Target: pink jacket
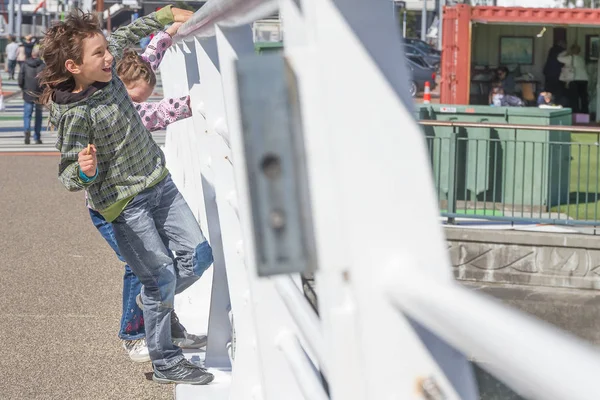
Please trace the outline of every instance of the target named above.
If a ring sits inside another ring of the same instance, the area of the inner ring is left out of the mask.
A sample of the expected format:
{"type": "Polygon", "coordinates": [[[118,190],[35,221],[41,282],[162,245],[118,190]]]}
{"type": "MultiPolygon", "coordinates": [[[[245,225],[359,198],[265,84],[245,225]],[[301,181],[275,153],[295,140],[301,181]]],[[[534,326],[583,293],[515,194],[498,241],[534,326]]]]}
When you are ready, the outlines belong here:
{"type": "MultiPolygon", "coordinates": [[[[169,124],[192,116],[189,96],[177,98],[166,98],[158,102],[133,103],[142,119],[143,124],[150,131],[165,129],[169,124]]],[[[150,63],[152,69],[155,73],[158,69],[166,51],[172,44],[172,38],[168,33],[161,31],[154,35],[141,57],[145,60],[150,63]]]]}

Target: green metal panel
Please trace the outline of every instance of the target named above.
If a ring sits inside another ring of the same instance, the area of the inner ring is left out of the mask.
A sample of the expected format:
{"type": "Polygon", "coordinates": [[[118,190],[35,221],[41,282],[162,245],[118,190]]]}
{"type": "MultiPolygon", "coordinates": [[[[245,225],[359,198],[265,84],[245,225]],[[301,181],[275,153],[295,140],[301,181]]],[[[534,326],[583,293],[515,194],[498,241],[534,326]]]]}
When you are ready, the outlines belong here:
{"type": "MultiPolygon", "coordinates": [[[[518,141],[513,150],[513,157],[509,158],[506,181],[509,182],[514,179],[513,185],[515,190],[509,185],[504,198],[506,202],[515,197],[515,204],[523,204],[544,205],[549,208],[567,202],[569,195],[570,163],[570,152],[571,132],[565,131],[535,131],[517,130],[515,139],[518,141]],[[516,169],[511,172],[510,168],[516,169]]],[[[546,125],[572,125],[572,114],[570,109],[510,108],[508,123],[513,124],[546,125]]]]}
{"type": "MultiPolygon", "coordinates": [[[[453,182],[457,200],[473,201],[477,199],[483,200],[491,189],[492,182],[484,172],[489,166],[489,159],[494,156],[489,146],[496,146],[489,139],[495,135],[493,130],[482,128],[427,127],[426,134],[430,138],[429,145],[434,147],[431,152],[435,179],[438,184],[440,200],[449,200],[452,182],[449,175],[456,169],[456,180],[453,182]],[[455,148],[455,152],[450,151],[451,146],[455,148]],[[455,144],[452,138],[454,134],[455,144]]],[[[506,123],[508,119],[507,108],[482,106],[440,105],[421,105],[417,107],[420,119],[453,122],[506,123]]]]}
{"type": "MultiPolygon", "coordinates": [[[[439,200],[448,200],[448,211],[452,212],[450,203],[454,201],[467,201],[477,206],[477,202],[491,202],[519,206],[521,211],[528,206],[549,208],[560,203],[565,203],[569,196],[570,132],[531,131],[515,129],[436,127],[426,126],[424,130],[427,138],[439,200]]],[[[415,114],[419,120],[428,120],[500,124],[545,125],[571,125],[571,109],[543,109],[535,108],[445,105],[418,105],[415,114]]]]}
{"type": "Polygon", "coordinates": [[[278,51],[282,51],[284,46],[282,42],[255,42],[254,44],[256,53],[260,54],[270,52],[278,51]]]}

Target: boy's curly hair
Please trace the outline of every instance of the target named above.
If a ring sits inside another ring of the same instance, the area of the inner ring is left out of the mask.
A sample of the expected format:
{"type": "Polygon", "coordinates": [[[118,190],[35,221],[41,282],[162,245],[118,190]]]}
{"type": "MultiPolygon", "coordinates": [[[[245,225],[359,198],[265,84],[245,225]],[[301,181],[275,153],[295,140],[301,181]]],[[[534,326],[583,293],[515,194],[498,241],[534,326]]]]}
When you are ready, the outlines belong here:
{"type": "Polygon", "coordinates": [[[82,44],[84,39],[92,37],[97,34],[102,34],[100,22],[94,14],[84,12],[80,10],[75,10],[68,15],[63,22],[58,23],[47,30],[40,46],[41,56],[47,65],[40,74],[40,81],[43,91],[39,99],[40,104],[48,104],[56,87],[66,82],[73,80],[73,75],[65,68],[65,62],[70,59],[78,63],[82,63],[83,53],[83,48],[82,44]]]}
{"type": "Polygon", "coordinates": [[[126,86],[139,81],[144,81],[153,88],[156,84],[156,77],[149,62],[145,61],[134,49],[125,49],[122,58],[118,63],[116,68],[117,70],[117,74],[126,86]]]}

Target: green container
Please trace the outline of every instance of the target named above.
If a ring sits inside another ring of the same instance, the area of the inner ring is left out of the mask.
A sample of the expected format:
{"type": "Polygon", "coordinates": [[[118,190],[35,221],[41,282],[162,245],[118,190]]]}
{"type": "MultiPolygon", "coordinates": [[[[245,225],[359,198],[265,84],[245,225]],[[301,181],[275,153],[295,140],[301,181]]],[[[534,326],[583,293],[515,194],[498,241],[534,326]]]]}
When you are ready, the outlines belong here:
{"type": "MultiPolygon", "coordinates": [[[[434,176],[440,200],[448,202],[448,212],[454,212],[453,201],[463,201],[471,204],[479,202],[503,203],[505,208],[522,209],[548,209],[556,205],[566,203],[569,195],[570,147],[570,132],[560,131],[459,127],[424,126],[432,162],[434,176]]],[[[447,105],[417,105],[416,116],[419,120],[431,120],[453,122],[471,122],[497,124],[543,125],[571,125],[571,109],[542,109],[531,107],[506,107],[447,105]]],[[[485,206],[481,203],[477,208],[485,206]]]]}
{"type": "Polygon", "coordinates": [[[283,49],[283,42],[255,42],[255,45],[254,43],[256,53],[260,54],[265,53],[275,52],[282,51],[283,49]]]}

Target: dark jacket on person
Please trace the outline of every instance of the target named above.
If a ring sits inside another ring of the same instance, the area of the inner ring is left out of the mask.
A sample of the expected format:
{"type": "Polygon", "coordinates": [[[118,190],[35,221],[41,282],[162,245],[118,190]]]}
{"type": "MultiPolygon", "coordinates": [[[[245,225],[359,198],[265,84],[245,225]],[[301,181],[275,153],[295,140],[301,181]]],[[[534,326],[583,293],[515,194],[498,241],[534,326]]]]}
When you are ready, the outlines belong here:
{"type": "Polygon", "coordinates": [[[37,41],[35,38],[28,42],[24,40],[23,38],[22,43],[25,49],[25,52],[26,58],[30,58],[32,54],[33,49],[37,43],[37,41]]]}
{"type": "Polygon", "coordinates": [[[564,64],[558,60],[558,55],[565,49],[558,45],[554,45],[549,51],[546,63],[543,72],[546,78],[551,78],[558,79],[561,73],[564,64]]]}
{"type": "Polygon", "coordinates": [[[45,66],[42,60],[38,58],[28,58],[23,65],[20,71],[18,79],[19,86],[22,90],[23,94],[23,100],[26,102],[34,102],[38,99],[36,95],[41,95],[42,89],[40,85],[38,76],[45,66]]]}

